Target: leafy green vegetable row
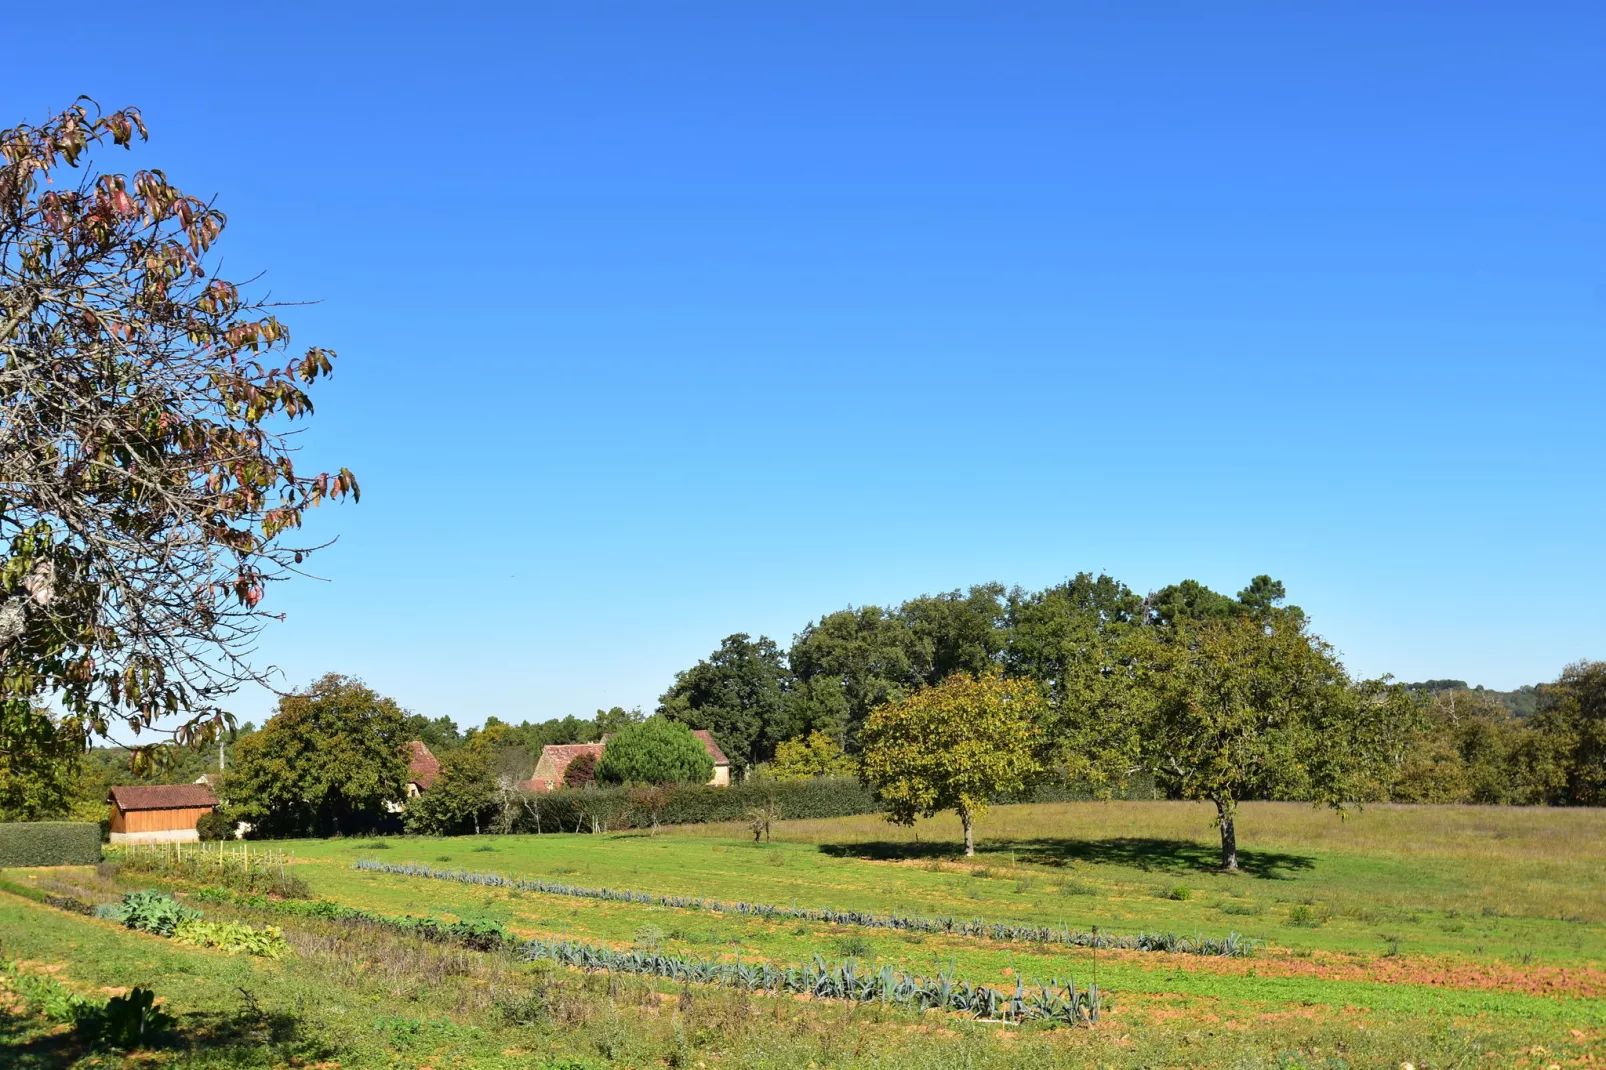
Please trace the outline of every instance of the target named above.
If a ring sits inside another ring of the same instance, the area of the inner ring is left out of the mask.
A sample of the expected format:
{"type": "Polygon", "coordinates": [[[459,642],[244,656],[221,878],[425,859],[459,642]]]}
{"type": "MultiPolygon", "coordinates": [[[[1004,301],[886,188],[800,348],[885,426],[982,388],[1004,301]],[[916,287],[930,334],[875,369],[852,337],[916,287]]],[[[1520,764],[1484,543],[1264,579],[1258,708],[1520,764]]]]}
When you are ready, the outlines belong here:
{"type": "Polygon", "coordinates": [[[1255,942],[1233,931],[1221,938],[1188,937],[1168,932],[1144,932],[1120,935],[1064,927],[1020,925],[976,919],[887,914],[864,911],[842,911],[746,902],[727,903],[712,899],[674,896],[624,889],[586,887],[539,879],[510,878],[498,874],[439,869],[420,863],[392,863],[360,858],[353,865],[359,870],[566,896],[753,916],[765,920],[794,919],[831,924],[978,937],[1002,941],[1031,942],[1093,948],[1169,952],[1230,957],[1252,954],[1255,942]]]}

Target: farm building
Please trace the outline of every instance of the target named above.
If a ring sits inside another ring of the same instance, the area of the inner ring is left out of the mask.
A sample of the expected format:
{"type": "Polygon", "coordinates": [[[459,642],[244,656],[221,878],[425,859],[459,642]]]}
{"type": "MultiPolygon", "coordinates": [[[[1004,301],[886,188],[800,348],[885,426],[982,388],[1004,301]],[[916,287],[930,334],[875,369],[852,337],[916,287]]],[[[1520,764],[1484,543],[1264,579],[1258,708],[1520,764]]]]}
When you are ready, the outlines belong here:
{"type": "Polygon", "coordinates": [[[407,798],[413,798],[428,790],[439,773],[440,763],[423,742],[415,740],[408,743],[409,759],[409,769],[406,792],[407,798]]]}
{"type": "Polygon", "coordinates": [[[144,843],[198,841],[196,826],[200,817],[216,808],[218,801],[210,787],[204,784],[115,786],[109,790],[108,801],[112,804],[109,822],[111,843],[144,843]]]}
{"type": "MultiPolygon", "coordinates": [[[[552,791],[562,786],[565,774],[571,762],[584,753],[599,759],[605,749],[607,736],[601,743],[548,745],[543,748],[530,780],[524,782],[524,786],[530,790],[540,792],[552,791]]],[[[714,772],[709,786],[730,786],[730,762],[707,730],[696,730],[692,733],[702,743],[714,762],[714,772]]]]}

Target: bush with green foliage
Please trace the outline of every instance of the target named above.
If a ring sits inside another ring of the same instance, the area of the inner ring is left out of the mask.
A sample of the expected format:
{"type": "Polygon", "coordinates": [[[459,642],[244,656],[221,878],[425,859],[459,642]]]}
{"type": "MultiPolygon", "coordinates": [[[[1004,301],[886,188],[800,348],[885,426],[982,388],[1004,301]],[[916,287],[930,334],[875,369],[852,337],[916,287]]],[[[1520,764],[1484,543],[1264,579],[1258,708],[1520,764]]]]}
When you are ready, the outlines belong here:
{"type": "Polygon", "coordinates": [[[596,767],[596,780],[605,784],[663,785],[668,784],[707,784],[714,774],[714,762],[704,745],[686,726],[663,716],[653,716],[638,724],[627,726],[610,739],[596,767]]]}
{"type": "Polygon", "coordinates": [[[97,864],[101,859],[101,830],[97,824],[85,822],[21,822],[0,824],[0,868],[97,864]]]}
{"type": "Polygon", "coordinates": [[[804,780],[820,777],[847,777],[855,775],[856,763],[846,755],[836,741],[826,733],[816,730],[804,736],[782,742],[777,746],[774,759],[769,765],[768,772],[775,780],[786,781],[804,780]]]}
{"type": "Polygon", "coordinates": [[[221,811],[213,810],[201,816],[197,822],[196,829],[199,839],[204,842],[214,842],[234,840],[235,822],[221,811]]]}

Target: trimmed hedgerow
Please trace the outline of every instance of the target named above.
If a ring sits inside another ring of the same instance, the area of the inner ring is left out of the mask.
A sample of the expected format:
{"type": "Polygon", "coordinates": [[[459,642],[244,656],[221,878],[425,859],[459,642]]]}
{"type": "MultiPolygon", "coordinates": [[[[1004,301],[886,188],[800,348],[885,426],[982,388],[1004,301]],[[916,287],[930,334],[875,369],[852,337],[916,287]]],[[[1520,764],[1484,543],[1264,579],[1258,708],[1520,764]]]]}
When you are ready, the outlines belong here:
{"type": "Polygon", "coordinates": [[[101,861],[101,832],[99,824],[86,822],[17,822],[0,824],[0,868],[95,864],[101,861]]]}
{"type": "MultiPolygon", "coordinates": [[[[703,785],[668,787],[657,820],[662,824],[685,824],[744,820],[753,807],[773,801],[781,819],[826,818],[878,812],[881,808],[869,790],[856,780],[841,777],[797,782],[744,782],[726,788],[703,785]]],[[[525,814],[516,830],[520,832],[601,831],[612,829],[650,827],[653,815],[633,804],[627,788],[560,789],[532,797],[532,812],[525,814]]]]}

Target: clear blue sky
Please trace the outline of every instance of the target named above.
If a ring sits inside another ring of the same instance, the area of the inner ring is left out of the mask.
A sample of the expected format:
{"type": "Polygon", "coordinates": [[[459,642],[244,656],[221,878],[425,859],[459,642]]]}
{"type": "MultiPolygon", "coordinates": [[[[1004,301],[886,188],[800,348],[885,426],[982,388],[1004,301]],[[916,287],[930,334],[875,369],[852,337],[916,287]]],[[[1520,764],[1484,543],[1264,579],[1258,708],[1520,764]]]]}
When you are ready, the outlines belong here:
{"type": "MultiPolygon", "coordinates": [[[[1277,575],[1358,673],[1461,678],[1503,688],[1553,677],[1568,660],[1606,656],[1602,402],[1606,379],[1606,5],[1576,4],[656,3],[324,4],[20,7],[8,12],[0,123],[41,118],[81,93],[143,108],[153,135],[123,166],[155,166],[228,211],[227,267],[241,276],[264,270],[276,296],[322,301],[287,316],[299,343],[331,345],[342,356],[305,443],[305,465],[350,465],[363,481],[363,504],[324,511],[314,533],[341,537],[316,563],[328,580],[273,592],[288,617],[261,649],[295,686],[329,670],[357,675],[414,710],[474,724],[652,704],[673,676],[735,630],[789,637],[821,612],[992,580],[1037,587],[1101,568],[1143,591],[1191,576],[1231,594],[1256,572],[1277,575]]],[[[267,694],[241,695],[237,712],[260,721],[272,706],[267,694]]]]}

